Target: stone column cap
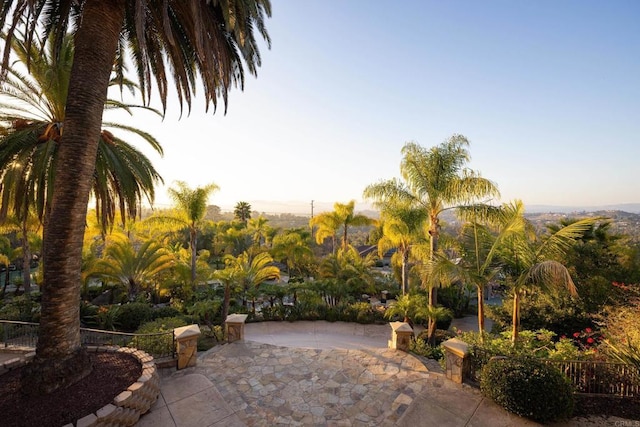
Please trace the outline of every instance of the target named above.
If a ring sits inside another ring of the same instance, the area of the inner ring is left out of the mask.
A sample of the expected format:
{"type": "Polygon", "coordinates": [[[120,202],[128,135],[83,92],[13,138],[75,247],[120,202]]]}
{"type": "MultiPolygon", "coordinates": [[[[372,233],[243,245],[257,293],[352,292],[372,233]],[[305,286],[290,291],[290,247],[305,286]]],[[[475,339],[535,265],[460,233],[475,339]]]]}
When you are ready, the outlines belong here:
{"type": "Polygon", "coordinates": [[[245,323],[246,320],[248,316],[247,314],[232,314],[226,317],[225,323],[245,323]]]}
{"type": "Polygon", "coordinates": [[[197,324],[187,325],[188,326],[179,327],[174,329],[174,337],[177,339],[183,339],[201,335],[201,332],[197,324]]]}
{"type": "Polygon", "coordinates": [[[391,329],[395,332],[413,332],[413,330],[409,324],[405,322],[390,322],[391,329]]]}
{"type": "Polygon", "coordinates": [[[469,346],[467,343],[457,338],[451,338],[441,344],[445,349],[455,354],[460,357],[464,358],[467,355],[469,346]]]}

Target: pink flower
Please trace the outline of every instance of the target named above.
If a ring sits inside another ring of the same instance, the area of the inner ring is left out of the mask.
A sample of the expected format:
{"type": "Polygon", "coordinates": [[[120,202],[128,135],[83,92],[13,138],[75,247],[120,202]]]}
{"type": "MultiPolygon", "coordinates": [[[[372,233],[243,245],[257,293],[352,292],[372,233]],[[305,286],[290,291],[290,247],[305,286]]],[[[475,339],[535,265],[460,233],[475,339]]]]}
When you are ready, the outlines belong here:
{"type": "Polygon", "coordinates": [[[590,333],[592,332],[592,329],[591,328],[587,328],[586,327],[585,332],[590,333]]]}
{"type": "Polygon", "coordinates": [[[591,344],[595,342],[596,341],[592,338],[590,337],[587,339],[587,343],[591,344]]]}
{"type": "Polygon", "coordinates": [[[568,338],[565,336],[567,335],[563,335],[559,338],[564,339],[568,338]]]}
{"type": "Polygon", "coordinates": [[[580,335],[580,333],[579,332],[575,332],[573,335],[574,338],[578,338],[580,335]]]}

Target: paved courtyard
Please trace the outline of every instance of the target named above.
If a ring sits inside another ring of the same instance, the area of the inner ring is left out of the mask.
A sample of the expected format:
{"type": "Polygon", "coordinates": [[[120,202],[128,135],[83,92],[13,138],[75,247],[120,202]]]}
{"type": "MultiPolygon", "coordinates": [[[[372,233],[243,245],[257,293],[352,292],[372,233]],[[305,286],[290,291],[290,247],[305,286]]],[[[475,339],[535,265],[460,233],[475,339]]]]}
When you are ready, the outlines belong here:
{"type": "Polygon", "coordinates": [[[177,372],[163,379],[162,395],[149,413],[142,417],[138,425],[151,427],[198,426],[273,426],[277,425],[310,426],[532,426],[536,424],[508,413],[482,397],[476,390],[447,381],[432,360],[427,363],[407,353],[386,349],[386,341],[391,333],[388,325],[369,326],[321,322],[296,322],[263,324],[257,328],[274,328],[258,331],[247,324],[247,340],[213,348],[199,357],[198,366],[177,372]],[[281,336],[279,345],[252,340],[248,337],[269,341],[281,336]],[[288,346],[298,340],[300,347],[288,346]]]}

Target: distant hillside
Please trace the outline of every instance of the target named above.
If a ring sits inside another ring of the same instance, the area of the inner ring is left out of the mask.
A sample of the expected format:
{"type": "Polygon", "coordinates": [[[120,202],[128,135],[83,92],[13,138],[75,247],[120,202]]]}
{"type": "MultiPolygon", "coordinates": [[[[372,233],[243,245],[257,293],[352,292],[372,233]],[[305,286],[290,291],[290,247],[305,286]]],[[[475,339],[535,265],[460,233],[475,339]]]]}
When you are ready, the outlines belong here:
{"type": "Polygon", "coordinates": [[[583,212],[622,211],[624,212],[640,214],[640,203],[628,203],[626,204],[605,205],[597,206],[569,206],[547,205],[530,205],[526,206],[526,211],[529,213],[568,213],[583,212]]]}

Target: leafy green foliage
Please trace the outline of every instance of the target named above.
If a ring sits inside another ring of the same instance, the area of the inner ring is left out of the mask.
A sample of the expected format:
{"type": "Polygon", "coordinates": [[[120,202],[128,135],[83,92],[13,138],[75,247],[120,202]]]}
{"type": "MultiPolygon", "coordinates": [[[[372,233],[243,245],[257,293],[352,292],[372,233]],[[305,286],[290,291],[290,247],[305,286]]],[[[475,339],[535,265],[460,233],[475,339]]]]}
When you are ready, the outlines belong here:
{"type": "Polygon", "coordinates": [[[140,327],[144,323],[152,319],[152,309],[148,304],[142,303],[130,303],[120,306],[118,309],[114,320],[116,325],[120,329],[127,332],[134,331],[140,327]]]}
{"type": "Polygon", "coordinates": [[[417,338],[412,340],[409,347],[409,351],[418,355],[431,359],[438,360],[442,359],[444,355],[442,349],[440,345],[433,347],[428,344],[427,340],[421,338],[417,338]]]}
{"type": "Polygon", "coordinates": [[[482,393],[510,412],[541,422],[546,422],[569,418],[572,414],[574,405],[573,390],[568,380],[557,370],[534,359],[494,358],[483,368],[480,379],[480,385],[482,393]]]}

